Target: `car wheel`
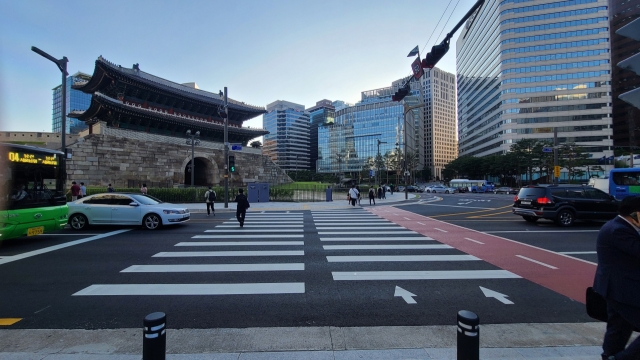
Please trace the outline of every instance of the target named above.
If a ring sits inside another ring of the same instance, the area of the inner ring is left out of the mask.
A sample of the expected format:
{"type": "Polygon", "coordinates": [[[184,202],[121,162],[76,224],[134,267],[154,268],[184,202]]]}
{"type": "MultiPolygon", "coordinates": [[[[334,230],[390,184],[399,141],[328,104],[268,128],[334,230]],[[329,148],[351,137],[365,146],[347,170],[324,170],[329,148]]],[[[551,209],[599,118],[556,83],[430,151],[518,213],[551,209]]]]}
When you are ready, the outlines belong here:
{"type": "Polygon", "coordinates": [[[560,211],[557,215],[556,222],[559,226],[567,227],[572,225],[575,219],[575,215],[574,214],[571,210],[565,209],[560,211]]]}
{"type": "Polygon", "coordinates": [[[72,229],[77,230],[81,230],[85,229],[88,225],[88,221],[87,217],[81,214],[74,214],[69,218],[68,222],[72,229]]]}
{"type": "Polygon", "coordinates": [[[431,191],[429,190],[427,190],[427,193],[431,193],[431,191]]]}
{"type": "Polygon", "coordinates": [[[525,221],[533,223],[537,222],[539,218],[532,216],[522,216],[525,221]]]}
{"type": "Polygon", "coordinates": [[[447,190],[446,189],[445,194],[449,194],[449,191],[447,190]]]}
{"type": "Polygon", "coordinates": [[[158,228],[162,223],[162,221],[159,215],[151,213],[153,214],[151,214],[146,215],[143,219],[143,225],[146,229],[150,230],[154,230],[158,228]]]}

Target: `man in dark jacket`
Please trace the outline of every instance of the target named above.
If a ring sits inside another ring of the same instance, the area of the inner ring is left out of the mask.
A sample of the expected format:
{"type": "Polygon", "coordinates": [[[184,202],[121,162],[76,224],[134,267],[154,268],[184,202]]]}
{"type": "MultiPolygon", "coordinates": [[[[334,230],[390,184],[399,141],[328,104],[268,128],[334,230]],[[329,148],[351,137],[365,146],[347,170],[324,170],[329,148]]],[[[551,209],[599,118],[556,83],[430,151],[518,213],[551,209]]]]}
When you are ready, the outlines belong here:
{"type": "Polygon", "coordinates": [[[623,360],[640,359],[640,337],[636,338],[625,350],[625,348],[634,328],[640,328],[640,234],[640,222],[638,222],[636,212],[640,212],[640,196],[633,196],[625,198],[621,203],[618,216],[608,222],[601,228],[597,240],[597,250],[598,262],[593,289],[606,299],[608,316],[607,329],[604,338],[602,360],[623,360]]]}
{"type": "Polygon", "coordinates": [[[236,196],[235,201],[237,204],[236,217],[240,224],[240,227],[244,227],[243,226],[245,219],[246,211],[250,206],[250,205],[247,198],[243,193],[243,189],[239,189],[238,192],[239,194],[236,196]]]}

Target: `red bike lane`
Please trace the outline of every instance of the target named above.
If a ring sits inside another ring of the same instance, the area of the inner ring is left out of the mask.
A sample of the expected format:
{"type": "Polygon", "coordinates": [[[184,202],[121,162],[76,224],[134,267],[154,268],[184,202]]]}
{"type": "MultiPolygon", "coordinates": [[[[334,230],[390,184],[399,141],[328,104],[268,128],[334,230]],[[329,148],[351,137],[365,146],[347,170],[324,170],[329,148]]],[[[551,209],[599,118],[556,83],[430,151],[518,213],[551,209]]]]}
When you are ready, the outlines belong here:
{"type": "Polygon", "coordinates": [[[436,240],[494,265],[577,301],[585,303],[585,296],[586,288],[592,285],[596,269],[595,264],[561,254],[508,239],[451,224],[390,206],[366,208],[366,210],[406,228],[436,240]]]}

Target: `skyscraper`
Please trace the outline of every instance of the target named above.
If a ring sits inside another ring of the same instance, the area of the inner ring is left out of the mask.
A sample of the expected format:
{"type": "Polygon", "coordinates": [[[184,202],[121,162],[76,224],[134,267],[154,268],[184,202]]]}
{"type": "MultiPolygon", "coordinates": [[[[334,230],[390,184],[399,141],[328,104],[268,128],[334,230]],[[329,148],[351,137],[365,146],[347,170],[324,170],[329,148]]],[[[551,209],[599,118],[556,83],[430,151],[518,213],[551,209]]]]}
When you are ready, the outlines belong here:
{"type": "Polygon", "coordinates": [[[305,106],[286,101],[278,100],[266,106],[267,113],[263,115],[263,126],[269,133],[264,138],[263,154],[267,155],[285,171],[310,170],[310,135],[309,130],[310,126],[309,113],[305,110],[305,106]]]}
{"type": "Polygon", "coordinates": [[[316,106],[306,109],[310,116],[310,164],[311,168],[317,171],[316,163],[318,159],[318,127],[333,124],[335,120],[335,108],[330,100],[323,99],[325,100],[317,101],[316,106]]]}
{"type": "MultiPolygon", "coordinates": [[[[79,83],[87,82],[92,76],[81,72],[78,72],[67,77],[66,82],[66,109],[68,113],[74,110],[85,110],[89,108],[91,101],[91,95],[78,90],[72,89],[72,85],[79,83]]],[[[61,112],[62,108],[62,85],[58,85],[53,89],[52,132],[62,132],[62,116],[61,112]]],[[[77,134],[82,130],[86,129],[87,125],[82,120],[66,117],[66,134],[77,134]]]]}
{"type": "Polygon", "coordinates": [[[542,3],[530,0],[486,1],[463,28],[457,42],[458,112],[459,154],[479,156],[503,153],[509,150],[512,144],[523,138],[552,140],[554,128],[558,128],[559,143],[574,142],[583,147],[595,157],[612,156],[610,45],[608,4],[607,0],[571,0],[542,3]]]}

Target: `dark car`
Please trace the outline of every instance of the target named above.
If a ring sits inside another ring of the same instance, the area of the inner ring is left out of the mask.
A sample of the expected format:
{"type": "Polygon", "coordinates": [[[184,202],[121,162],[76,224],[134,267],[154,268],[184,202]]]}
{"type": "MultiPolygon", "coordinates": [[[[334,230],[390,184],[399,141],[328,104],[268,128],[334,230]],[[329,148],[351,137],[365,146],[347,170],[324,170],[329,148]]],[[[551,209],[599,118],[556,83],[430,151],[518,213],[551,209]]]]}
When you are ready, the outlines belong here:
{"type": "Polygon", "coordinates": [[[513,214],[519,215],[529,222],[535,222],[540,218],[554,220],[559,226],[571,226],[576,219],[605,220],[613,218],[617,215],[618,203],[615,198],[600,190],[591,187],[579,185],[551,185],[549,186],[531,186],[522,188],[514,199],[513,214]]]}

